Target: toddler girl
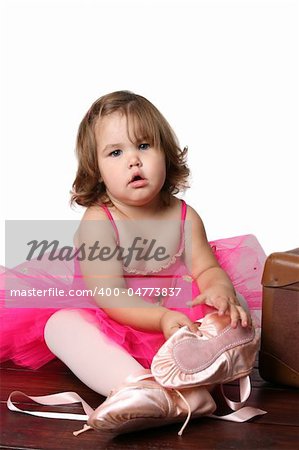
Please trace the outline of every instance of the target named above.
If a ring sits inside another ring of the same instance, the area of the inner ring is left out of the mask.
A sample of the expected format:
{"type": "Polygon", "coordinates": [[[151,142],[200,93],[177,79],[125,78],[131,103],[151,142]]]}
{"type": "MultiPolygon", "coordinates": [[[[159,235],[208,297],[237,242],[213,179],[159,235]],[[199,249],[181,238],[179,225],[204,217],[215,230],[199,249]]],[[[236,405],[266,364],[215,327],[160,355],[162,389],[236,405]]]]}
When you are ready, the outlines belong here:
{"type": "Polygon", "coordinates": [[[141,423],[147,426],[181,420],[186,414],[186,400],[194,417],[214,411],[215,406],[207,390],[203,388],[185,389],[183,399],[179,393],[164,389],[150,378],[149,368],[153,357],[162,344],[179,328],[186,325],[192,331],[199,329],[196,320],[204,316],[208,308],[216,309],[220,316],[227,316],[235,329],[239,321],[243,327],[251,326],[251,318],[247,308],[237,295],[228,276],[219,265],[207,240],[203,223],[196,211],[174,195],[186,188],[189,171],[185,161],[187,149],[181,150],[174,133],[161,113],[146,98],[127,91],[120,91],[103,96],[92,105],[80,124],[77,140],[78,170],[73,186],[72,201],[87,208],[74,239],[74,245],[80,251],[75,262],[74,287],[92,290],[94,304],[89,308],[70,308],[57,310],[27,311],[17,323],[22,326],[34,323],[34,331],[31,331],[30,352],[15,348],[6,348],[6,356],[21,364],[38,367],[56,355],[89,387],[108,398],[99,408],[97,427],[118,432],[127,431],[141,423]],[[37,340],[41,340],[44,327],[44,337],[51,354],[43,347],[32,349],[37,340]]]}

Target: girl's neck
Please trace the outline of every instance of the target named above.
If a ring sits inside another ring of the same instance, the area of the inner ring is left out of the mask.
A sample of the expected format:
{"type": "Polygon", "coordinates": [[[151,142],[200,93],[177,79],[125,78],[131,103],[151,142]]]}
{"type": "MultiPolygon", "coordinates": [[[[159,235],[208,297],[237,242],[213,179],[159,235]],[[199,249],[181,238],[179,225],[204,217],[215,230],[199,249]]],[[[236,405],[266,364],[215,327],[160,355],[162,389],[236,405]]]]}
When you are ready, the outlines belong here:
{"type": "Polygon", "coordinates": [[[165,203],[161,194],[160,194],[152,200],[148,204],[138,206],[134,205],[129,205],[121,202],[116,199],[110,198],[114,206],[113,208],[120,219],[130,219],[134,220],[143,219],[152,219],[160,215],[163,210],[166,209],[165,203]]]}

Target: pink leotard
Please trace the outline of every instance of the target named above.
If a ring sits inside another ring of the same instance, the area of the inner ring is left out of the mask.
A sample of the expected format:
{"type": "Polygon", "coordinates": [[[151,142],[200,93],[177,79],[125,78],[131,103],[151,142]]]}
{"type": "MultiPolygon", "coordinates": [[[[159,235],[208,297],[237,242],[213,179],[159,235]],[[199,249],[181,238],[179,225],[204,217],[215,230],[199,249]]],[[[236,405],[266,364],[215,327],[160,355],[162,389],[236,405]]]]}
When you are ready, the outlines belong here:
{"type": "MultiPolygon", "coordinates": [[[[196,283],[192,278],[183,260],[184,242],[184,228],[186,216],[186,204],[183,200],[181,203],[181,214],[180,241],[178,250],[169,263],[158,271],[146,273],[134,271],[128,271],[124,266],[124,275],[126,282],[127,288],[140,293],[147,292],[145,296],[153,303],[158,303],[170,309],[182,312],[193,320],[203,317],[204,307],[198,306],[190,308],[185,303],[200,294],[196,283]],[[165,295],[165,297],[157,295],[162,292],[163,287],[166,293],[180,293],[177,295],[169,296],[165,295]],[[148,293],[150,288],[153,288],[153,295],[149,297],[148,293]],[[169,288],[174,289],[171,292],[169,288]]],[[[138,330],[126,325],[120,324],[110,317],[100,309],[95,312],[100,322],[101,330],[111,338],[123,347],[145,367],[149,367],[153,357],[165,340],[162,333],[143,331],[138,330]]],[[[115,222],[110,212],[106,206],[102,205],[115,231],[117,243],[119,244],[119,233],[115,222]]]]}

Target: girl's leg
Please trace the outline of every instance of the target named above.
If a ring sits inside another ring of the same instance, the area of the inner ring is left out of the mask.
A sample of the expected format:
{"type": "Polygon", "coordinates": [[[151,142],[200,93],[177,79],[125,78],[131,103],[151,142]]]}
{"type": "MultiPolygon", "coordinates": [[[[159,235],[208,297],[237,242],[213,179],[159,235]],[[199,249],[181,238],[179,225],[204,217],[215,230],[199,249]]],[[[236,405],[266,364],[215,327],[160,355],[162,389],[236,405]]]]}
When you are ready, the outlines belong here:
{"type": "Polygon", "coordinates": [[[48,346],[52,353],[65,363],[82,382],[95,391],[102,395],[107,396],[112,389],[123,383],[127,376],[144,372],[145,369],[127,352],[121,347],[115,343],[100,331],[96,317],[91,312],[83,310],[60,310],[52,315],[48,321],[45,328],[45,339],[48,346]]]}

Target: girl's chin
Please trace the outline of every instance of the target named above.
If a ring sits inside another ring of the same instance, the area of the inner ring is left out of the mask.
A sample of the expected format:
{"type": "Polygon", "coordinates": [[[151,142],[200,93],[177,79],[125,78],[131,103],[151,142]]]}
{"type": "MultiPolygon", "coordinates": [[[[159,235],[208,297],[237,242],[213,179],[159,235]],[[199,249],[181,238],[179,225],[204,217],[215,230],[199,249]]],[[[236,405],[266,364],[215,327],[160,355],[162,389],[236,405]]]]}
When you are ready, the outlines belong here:
{"type": "Polygon", "coordinates": [[[155,196],[146,196],[138,198],[132,198],[132,197],[120,200],[121,202],[122,203],[129,206],[134,206],[143,207],[148,206],[156,202],[160,202],[160,196],[158,195],[155,196]]]}
{"type": "Polygon", "coordinates": [[[156,201],[160,201],[161,195],[160,191],[153,193],[152,191],[151,193],[147,192],[143,189],[135,189],[127,195],[115,195],[107,190],[107,194],[113,203],[121,203],[126,205],[135,206],[145,206],[151,203],[156,201]]]}

